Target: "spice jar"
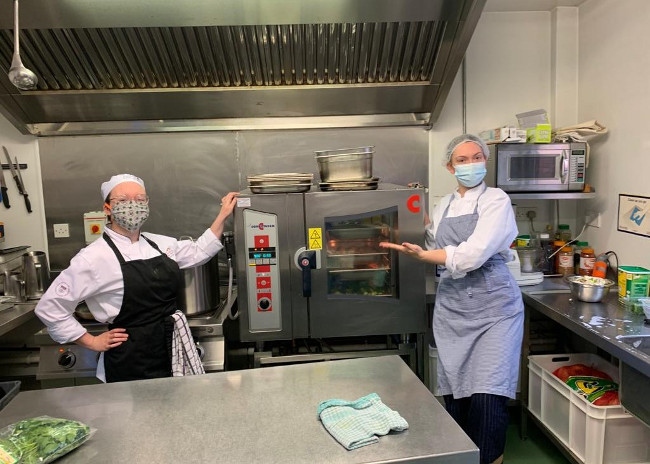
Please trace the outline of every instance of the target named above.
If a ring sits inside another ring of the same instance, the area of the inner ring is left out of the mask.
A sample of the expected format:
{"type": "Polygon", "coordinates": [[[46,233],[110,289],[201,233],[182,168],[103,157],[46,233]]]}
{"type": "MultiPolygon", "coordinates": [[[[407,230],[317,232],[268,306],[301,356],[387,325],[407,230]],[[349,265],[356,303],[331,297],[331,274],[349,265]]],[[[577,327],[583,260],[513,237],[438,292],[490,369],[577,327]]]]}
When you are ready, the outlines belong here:
{"type": "Polygon", "coordinates": [[[591,276],[593,274],[594,266],[596,259],[595,254],[593,248],[588,247],[584,247],[581,251],[580,257],[579,268],[579,275],[587,276],[591,276]]]}
{"type": "Polygon", "coordinates": [[[574,259],[572,247],[569,245],[564,245],[557,254],[557,273],[561,275],[566,276],[574,274],[574,259]]]}
{"type": "Polygon", "coordinates": [[[565,242],[566,242],[570,241],[572,237],[572,233],[568,224],[559,224],[556,232],[555,235],[556,240],[561,240],[565,242]]]}

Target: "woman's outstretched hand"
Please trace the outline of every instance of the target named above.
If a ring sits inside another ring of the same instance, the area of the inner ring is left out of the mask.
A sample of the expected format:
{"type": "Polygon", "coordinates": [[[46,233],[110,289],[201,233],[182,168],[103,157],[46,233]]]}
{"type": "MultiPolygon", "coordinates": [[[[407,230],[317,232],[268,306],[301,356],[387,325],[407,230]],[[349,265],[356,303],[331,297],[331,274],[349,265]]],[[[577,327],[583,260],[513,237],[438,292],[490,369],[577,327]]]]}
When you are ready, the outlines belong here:
{"type": "Polygon", "coordinates": [[[407,242],[403,242],[401,245],[389,242],[380,242],[379,246],[383,248],[393,249],[411,257],[418,259],[422,259],[422,253],[425,251],[418,245],[407,242]]]}

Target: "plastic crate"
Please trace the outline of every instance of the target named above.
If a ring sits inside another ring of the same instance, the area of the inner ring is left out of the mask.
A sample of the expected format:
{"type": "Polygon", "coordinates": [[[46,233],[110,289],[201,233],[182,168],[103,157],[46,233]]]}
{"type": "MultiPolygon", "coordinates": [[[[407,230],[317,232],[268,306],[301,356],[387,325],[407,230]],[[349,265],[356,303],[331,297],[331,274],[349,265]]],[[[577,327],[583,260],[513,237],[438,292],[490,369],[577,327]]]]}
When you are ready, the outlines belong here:
{"type": "Polygon", "coordinates": [[[21,382],[19,381],[9,381],[7,382],[0,382],[0,412],[18,393],[20,388],[21,382]]]}
{"type": "Polygon", "coordinates": [[[614,380],[618,381],[618,369],[595,354],[586,354],[529,355],[529,410],[538,419],[578,458],[586,464],[633,463],[650,463],[650,428],[634,416],[626,412],[622,406],[594,406],[552,373],[558,368],[575,364],[584,364],[609,374],[614,380]]]}

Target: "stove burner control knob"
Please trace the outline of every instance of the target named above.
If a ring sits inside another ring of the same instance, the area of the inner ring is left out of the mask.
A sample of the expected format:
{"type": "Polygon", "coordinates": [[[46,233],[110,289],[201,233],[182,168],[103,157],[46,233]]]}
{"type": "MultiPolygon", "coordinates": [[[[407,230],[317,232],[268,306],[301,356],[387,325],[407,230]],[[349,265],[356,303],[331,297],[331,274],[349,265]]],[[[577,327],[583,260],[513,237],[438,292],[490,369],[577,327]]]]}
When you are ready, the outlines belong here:
{"type": "Polygon", "coordinates": [[[73,367],[76,361],[76,357],[75,354],[70,351],[66,351],[59,356],[58,360],[58,364],[64,368],[69,368],[73,367]]]}

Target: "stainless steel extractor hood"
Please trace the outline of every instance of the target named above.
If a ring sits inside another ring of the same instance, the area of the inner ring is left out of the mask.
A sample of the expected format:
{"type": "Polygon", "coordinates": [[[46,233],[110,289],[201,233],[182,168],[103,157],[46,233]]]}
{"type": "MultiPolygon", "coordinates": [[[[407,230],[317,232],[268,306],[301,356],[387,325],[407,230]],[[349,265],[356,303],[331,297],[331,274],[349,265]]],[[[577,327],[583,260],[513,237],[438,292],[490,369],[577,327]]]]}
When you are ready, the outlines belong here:
{"type": "MultiPolygon", "coordinates": [[[[23,0],[20,5],[20,53],[24,64],[38,76],[38,88],[20,92],[7,79],[13,51],[13,25],[11,15],[0,15],[0,112],[23,133],[54,135],[206,130],[417,125],[434,125],[457,72],[486,0],[123,0],[23,0]]],[[[0,0],[0,11],[12,11],[12,0],[0,0]]]]}

